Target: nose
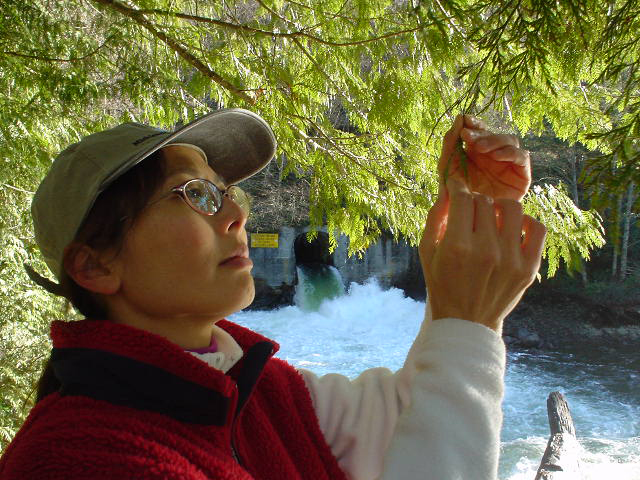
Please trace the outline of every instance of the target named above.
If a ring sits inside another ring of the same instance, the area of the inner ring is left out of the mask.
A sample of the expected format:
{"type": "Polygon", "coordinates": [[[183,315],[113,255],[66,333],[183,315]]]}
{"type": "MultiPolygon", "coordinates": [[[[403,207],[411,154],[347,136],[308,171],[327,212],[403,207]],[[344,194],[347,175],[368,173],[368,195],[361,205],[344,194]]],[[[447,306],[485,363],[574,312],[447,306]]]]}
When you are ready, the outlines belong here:
{"type": "Polygon", "coordinates": [[[221,233],[226,233],[238,230],[243,229],[246,223],[248,215],[239,205],[225,194],[223,200],[220,210],[212,217],[215,222],[215,228],[221,233]]]}

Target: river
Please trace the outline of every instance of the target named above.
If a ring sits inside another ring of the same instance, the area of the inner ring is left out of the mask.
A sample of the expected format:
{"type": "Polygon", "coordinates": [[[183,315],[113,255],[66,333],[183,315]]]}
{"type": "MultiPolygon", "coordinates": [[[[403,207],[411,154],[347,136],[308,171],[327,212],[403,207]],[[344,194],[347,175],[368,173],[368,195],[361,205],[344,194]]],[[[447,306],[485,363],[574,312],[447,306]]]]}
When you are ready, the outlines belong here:
{"type": "MultiPolygon", "coordinates": [[[[582,466],[586,480],[640,480],[640,352],[622,349],[606,354],[589,349],[581,352],[579,348],[570,352],[532,353],[511,351],[508,356],[499,480],[533,480],[548,439],[549,431],[546,409],[546,396],[556,389],[565,394],[571,410],[582,451],[582,466]]],[[[374,280],[362,285],[353,283],[344,295],[316,303],[316,311],[291,306],[269,311],[246,311],[235,314],[230,319],[255,330],[280,343],[279,357],[285,359],[295,366],[309,369],[320,375],[332,372],[354,377],[367,368],[385,366],[393,370],[401,366],[423,317],[424,304],[405,297],[399,289],[381,289],[374,280]]]]}

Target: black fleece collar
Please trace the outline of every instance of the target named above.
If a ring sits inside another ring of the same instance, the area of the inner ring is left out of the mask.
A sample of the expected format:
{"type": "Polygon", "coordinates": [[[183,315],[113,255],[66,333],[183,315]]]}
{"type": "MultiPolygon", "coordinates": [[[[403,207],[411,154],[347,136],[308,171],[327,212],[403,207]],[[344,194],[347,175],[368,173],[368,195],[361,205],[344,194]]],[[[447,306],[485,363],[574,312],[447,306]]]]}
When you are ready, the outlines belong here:
{"type": "Polygon", "coordinates": [[[277,345],[261,338],[245,351],[241,364],[234,377],[237,387],[237,400],[216,390],[188,380],[157,366],[134,359],[124,355],[99,349],[85,348],[54,348],[52,352],[52,362],[55,374],[62,384],[60,395],[81,395],[115,404],[166,415],[180,421],[194,424],[223,426],[237,414],[250,396],[266,363],[277,348],[277,345]],[[229,412],[235,403],[235,412],[229,412]]]}

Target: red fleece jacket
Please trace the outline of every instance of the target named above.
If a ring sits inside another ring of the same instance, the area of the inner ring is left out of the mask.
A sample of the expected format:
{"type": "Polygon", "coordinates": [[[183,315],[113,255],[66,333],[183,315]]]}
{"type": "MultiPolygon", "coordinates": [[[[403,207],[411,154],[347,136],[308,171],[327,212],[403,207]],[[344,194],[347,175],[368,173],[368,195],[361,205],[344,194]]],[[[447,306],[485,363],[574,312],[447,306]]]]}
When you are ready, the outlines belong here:
{"type": "Polygon", "coordinates": [[[279,346],[260,335],[227,321],[221,321],[217,324],[233,336],[244,351],[244,357],[226,375],[192,356],[164,338],[133,328],[109,322],[84,320],[79,322],[54,322],[52,329],[54,370],[63,387],[38,403],[0,460],[0,477],[4,480],[85,479],[113,479],[117,478],[194,480],[215,479],[296,479],[331,480],[346,479],[320,431],[310,396],[300,375],[286,362],[271,357],[279,346]]]}

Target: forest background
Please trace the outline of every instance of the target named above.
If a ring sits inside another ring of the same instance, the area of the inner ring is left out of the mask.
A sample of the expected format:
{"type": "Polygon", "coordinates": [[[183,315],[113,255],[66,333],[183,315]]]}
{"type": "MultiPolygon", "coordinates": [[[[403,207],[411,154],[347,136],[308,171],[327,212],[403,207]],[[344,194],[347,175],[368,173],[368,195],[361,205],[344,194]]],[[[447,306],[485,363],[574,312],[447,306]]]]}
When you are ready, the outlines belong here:
{"type": "Polygon", "coordinates": [[[225,0],[4,0],[0,7],[0,419],[0,450],[4,449],[25,417],[33,398],[33,384],[50,349],[47,332],[51,320],[75,315],[65,303],[34,286],[24,272],[24,262],[43,273],[47,270],[35,247],[28,209],[33,193],[56,153],[85,134],[125,121],[138,121],[171,128],[218,107],[241,107],[256,111],[271,123],[279,140],[278,159],[248,186],[261,207],[252,218],[253,227],[269,231],[283,224],[308,223],[314,227],[326,226],[333,244],[339,231],[349,236],[351,253],[358,254],[383,234],[416,243],[437,189],[436,161],[441,139],[457,112],[473,113],[485,119],[493,129],[518,134],[533,155],[535,184],[525,199],[525,210],[548,225],[543,276],[575,297],[617,305],[639,305],[638,231],[640,166],[640,4],[634,0],[322,0],[225,0]]]}

